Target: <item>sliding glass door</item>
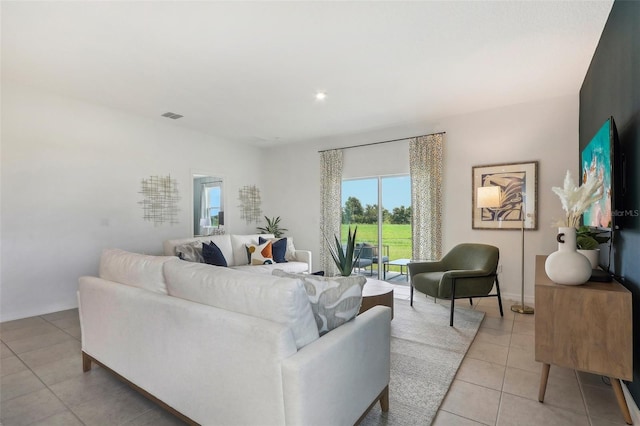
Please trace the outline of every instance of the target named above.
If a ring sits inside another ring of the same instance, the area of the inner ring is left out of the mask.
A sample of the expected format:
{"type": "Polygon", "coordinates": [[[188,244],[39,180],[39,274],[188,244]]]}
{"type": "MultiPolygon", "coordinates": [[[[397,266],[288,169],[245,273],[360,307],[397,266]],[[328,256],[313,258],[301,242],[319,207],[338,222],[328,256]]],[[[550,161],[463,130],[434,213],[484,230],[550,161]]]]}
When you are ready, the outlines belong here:
{"type": "Polygon", "coordinates": [[[406,275],[406,262],[411,256],[411,230],[410,179],[408,175],[399,176],[381,176],[368,178],[344,180],[342,186],[342,241],[346,241],[349,226],[353,230],[357,225],[357,241],[360,254],[360,258],[354,269],[354,273],[390,280],[402,280],[399,274],[406,275]]]}

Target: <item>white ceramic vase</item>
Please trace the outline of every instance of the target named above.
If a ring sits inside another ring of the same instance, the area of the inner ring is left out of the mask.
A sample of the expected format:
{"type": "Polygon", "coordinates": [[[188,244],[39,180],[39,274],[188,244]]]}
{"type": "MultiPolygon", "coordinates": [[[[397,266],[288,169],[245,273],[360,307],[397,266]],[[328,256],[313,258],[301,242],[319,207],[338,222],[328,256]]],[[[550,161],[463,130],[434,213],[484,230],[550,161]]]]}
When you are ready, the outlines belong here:
{"type": "Polygon", "coordinates": [[[578,285],[583,284],[588,281],[592,273],[592,269],[590,261],[576,250],[576,229],[573,227],[559,227],[557,236],[558,246],[558,251],[550,254],[545,263],[545,271],[551,280],[558,284],[569,285],[578,285]]]}

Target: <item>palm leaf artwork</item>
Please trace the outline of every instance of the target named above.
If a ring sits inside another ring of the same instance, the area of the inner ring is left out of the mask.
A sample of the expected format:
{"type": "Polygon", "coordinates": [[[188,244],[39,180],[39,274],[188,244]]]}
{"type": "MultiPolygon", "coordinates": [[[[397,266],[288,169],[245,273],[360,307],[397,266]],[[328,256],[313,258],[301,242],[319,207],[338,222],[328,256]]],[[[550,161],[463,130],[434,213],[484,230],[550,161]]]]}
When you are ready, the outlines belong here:
{"type": "Polygon", "coordinates": [[[500,208],[483,209],[483,220],[523,221],[522,216],[523,190],[525,186],[525,176],[524,172],[512,172],[508,173],[499,173],[483,176],[483,186],[500,186],[502,196],[500,208]]]}
{"type": "Polygon", "coordinates": [[[331,243],[325,235],[325,238],[329,251],[339,271],[342,276],[350,276],[354,265],[360,257],[361,251],[356,254],[354,259],[357,228],[356,226],[352,234],[351,229],[349,226],[346,247],[344,247],[337,236],[334,236],[335,242],[335,246],[331,244],[331,243]]]}

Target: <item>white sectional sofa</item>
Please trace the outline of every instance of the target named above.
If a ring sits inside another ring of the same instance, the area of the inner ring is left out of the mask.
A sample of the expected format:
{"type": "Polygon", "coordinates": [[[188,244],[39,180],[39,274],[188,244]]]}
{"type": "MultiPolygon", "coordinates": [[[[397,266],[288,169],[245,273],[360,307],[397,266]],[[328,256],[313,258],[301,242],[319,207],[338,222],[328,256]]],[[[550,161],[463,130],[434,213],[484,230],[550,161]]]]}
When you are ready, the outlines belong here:
{"type": "Polygon", "coordinates": [[[303,283],[298,279],[251,273],[199,263],[185,262],[171,256],[150,256],[106,249],[101,258],[99,277],[80,277],[78,294],[82,336],[83,369],[88,372],[93,362],[108,368],[153,400],[191,424],[214,425],[353,425],[379,400],[385,412],[388,408],[388,387],[390,375],[390,308],[376,306],[320,337],[303,283]]]}
{"type": "Polygon", "coordinates": [[[177,256],[176,248],[186,244],[190,244],[206,242],[206,243],[213,242],[219,247],[227,262],[229,267],[250,272],[254,272],[270,274],[273,270],[278,269],[284,270],[291,273],[312,273],[312,255],[310,251],[304,250],[296,250],[291,239],[289,237],[286,257],[288,262],[284,263],[276,263],[269,265],[250,265],[247,258],[246,249],[246,244],[257,244],[260,237],[267,239],[274,239],[274,234],[257,234],[247,235],[225,234],[223,235],[216,235],[167,240],[163,242],[164,254],[168,256],[177,256]]]}

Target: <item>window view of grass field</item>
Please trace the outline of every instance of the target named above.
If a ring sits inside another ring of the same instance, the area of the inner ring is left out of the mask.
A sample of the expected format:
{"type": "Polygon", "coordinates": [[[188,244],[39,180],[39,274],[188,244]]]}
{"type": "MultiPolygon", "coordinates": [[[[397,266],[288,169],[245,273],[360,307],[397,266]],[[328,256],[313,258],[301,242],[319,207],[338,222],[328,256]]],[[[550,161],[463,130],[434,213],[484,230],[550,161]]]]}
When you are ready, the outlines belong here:
{"type": "MultiPolygon", "coordinates": [[[[383,246],[388,246],[388,255],[390,260],[405,258],[409,260],[412,256],[411,233],[411,224],[397,224],[383,223],[383,246]]],[[[357,225],[357,243],[366,243],[376,245],[378,237],[378,224],[361,224],[353,223],[351,224],[342,224],[342,230],[343,242],[346,242],[346,236],[350,225],[352,229],[357,225]]],[[[390,266],[388,270],[399,272],[399,267],[390,266]]],[[[387,256],[386,247],[383,247],[384,256],[387,256]]]]}
{"type": "MultiPolygon", "coordinates": [[[[412,258],[411,228],[410,176],[392,176],[362,179],[344,180],[342,186],[342,221],[341,238],[344,243],[350,226],[352,230],[357,226],[356,243],[378,246],[378,222],[380,213],[378,207],[378,185],[381,185],[382,217],[382,259],[390,261],[401,259],[408,259],[412,258]]],[[[389,265],[387,270],[391,272],[390,276],[395,276],[401,272],[400,266],[389,265]]],[[[373,274],[376,275],[377,263],[373,268],[373,274]]]]}

